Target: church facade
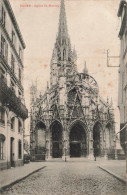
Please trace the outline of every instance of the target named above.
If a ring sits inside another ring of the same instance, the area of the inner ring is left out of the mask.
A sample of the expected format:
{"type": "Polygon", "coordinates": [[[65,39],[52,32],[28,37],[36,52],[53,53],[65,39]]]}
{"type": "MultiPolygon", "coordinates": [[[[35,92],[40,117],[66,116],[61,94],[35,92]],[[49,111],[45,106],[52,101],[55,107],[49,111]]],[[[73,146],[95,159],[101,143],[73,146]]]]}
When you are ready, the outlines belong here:
{"type": "Polygon", "coordinates": [[[69,159],[72,157],[82,157],[91,159],[95,156],[106,157],[111,156],[115,159],[115,126],[113,109],[112,104],[108,98],[106,102],[99,96],[99,88],[96,80],[89,74],[85,63],[83,72],[79,73],[77,70],[77,55],[75,49],[72,52],[70,40],[68,33],[64,0],[61,0],[58,33],[54,47],[50,65],[50,85],[47,84],[47,89],[44,95],[37,96],[37,86],[32,85],[30,89],[31,105],[30,137],[30,148],[32,160],[44,160],[44,156],[47,161],[53,158],[69,159]]]}

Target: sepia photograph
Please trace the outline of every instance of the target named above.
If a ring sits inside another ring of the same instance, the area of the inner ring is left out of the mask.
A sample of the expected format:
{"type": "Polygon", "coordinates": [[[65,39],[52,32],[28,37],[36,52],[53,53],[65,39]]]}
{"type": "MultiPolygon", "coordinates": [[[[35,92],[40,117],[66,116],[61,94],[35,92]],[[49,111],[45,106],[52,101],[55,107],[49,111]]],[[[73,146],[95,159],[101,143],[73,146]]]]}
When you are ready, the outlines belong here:
{"type": "Polygon", "coordinates": [[[127,194],[127,0],[0,0],[0,195],[123,195],[127,194]]]}

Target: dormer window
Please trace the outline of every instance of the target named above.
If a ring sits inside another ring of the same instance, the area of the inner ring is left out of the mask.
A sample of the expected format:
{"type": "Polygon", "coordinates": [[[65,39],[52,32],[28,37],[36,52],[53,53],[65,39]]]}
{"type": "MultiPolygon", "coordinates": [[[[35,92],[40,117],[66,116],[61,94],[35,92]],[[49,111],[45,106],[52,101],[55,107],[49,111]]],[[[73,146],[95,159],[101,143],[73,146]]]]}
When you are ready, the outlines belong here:
{"type": "Polygon", "coordinates": [[[6,13],[3,7],[2,8],[2,23],[5,28],[6,20],[6,13]]]}

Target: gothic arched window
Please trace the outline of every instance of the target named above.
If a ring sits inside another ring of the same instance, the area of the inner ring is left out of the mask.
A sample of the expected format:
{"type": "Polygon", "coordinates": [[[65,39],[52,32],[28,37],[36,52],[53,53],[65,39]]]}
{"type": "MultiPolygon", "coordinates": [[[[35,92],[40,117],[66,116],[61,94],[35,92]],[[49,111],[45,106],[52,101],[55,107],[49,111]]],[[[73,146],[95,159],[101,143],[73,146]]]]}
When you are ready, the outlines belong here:
{"type": "Polygon", "coordinates": [[[76,95],[76,90],[75,89],[71,89],[73,90],[69,91],[68,96],[68,104],[70,104],[74,103],[74,102],[76,95]]]}

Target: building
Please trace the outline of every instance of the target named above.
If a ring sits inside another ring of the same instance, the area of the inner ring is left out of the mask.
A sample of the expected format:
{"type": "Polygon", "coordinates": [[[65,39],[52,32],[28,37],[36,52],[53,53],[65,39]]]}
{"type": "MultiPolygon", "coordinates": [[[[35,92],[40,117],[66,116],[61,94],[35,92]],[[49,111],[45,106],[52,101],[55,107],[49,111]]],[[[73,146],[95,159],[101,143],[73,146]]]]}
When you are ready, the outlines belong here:
{"type": "Polygon", "coordinates": [[[22,36],[17,23],[12,9],[10,4],[8,0],[1,0],[0,3],[0,169],[5,169],[10,167],[23,165],[23,145],[24,123],[25,119],[27,118],[28,112],[25,106],[24,100],[23,77],[23,51],[25,48],[25,44],[23,40],[22,36]]]}
{"type": "Polygon", "coordinates": [[[61,0],[60,16],[59,21],[58,33],[54,47],[50,65],[50,88],[47,83],[47,89],[44,95],[37,96],[37,85],[32,85],[30,89],[31,105],[31,117],[30,128],[31,132],[30,141],[31,146],[30,147],[32,160],[43,160],[46,153],[46,160],[57,158],[68,159],[71,157],[86,157],[91,159],[95,156],[98,156],[107,158],[115,158],[115,130],[113,109],[112,104],[112,100],[110,103],[108,97],[106,103],[99,95],[99,88],[96,81],[88,72],[88,71],[85,63],[84,68],[83,73],[78,73],[77,68],[77,55],[75,49],[72,52],[69,34],[68,36],[67,24],[64,0],[61,0]]]}
{"type": "Polygon", "coordinates": [[[118,13],[118,17],[122,18],[121,19],[121,23],[120,27],[119,36],[121,42],[120,55],[120,60],[119,77],[119,98],[118,96],[119,101],[118,104],[120,112],[120,137],[121,145],[125,152],[127,151],[127,1],[123,0],[121,0],[119,7],[118,13]]]}

